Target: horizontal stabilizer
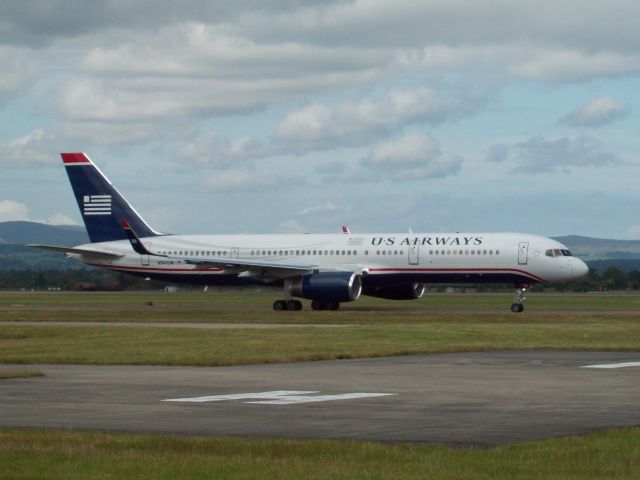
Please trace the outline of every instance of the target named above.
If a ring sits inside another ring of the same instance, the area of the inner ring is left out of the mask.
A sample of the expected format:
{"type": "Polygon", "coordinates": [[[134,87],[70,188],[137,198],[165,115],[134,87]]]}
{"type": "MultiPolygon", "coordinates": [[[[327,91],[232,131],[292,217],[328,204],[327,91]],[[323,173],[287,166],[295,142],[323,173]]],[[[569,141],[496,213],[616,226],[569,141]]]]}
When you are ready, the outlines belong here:
{"type": "Polygon", "coordinates": [[[38,248],[44,250],[52,251],[58,253],[65,253],[78,254],[86,256],[96,256],[108,258],[121,258],[125,255],[120,254],[116,254],[109,252],[77,248],[66,247],[56,246],[37,244],[27,244],[26,247],[34,248],[38,248]]]}

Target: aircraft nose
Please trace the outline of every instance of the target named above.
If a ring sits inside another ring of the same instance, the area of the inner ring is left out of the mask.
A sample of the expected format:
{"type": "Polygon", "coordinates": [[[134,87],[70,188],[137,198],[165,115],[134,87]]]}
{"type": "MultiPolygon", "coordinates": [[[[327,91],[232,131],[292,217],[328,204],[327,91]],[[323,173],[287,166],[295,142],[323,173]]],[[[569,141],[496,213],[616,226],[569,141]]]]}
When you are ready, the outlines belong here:
{"type": "Polygon", "coordinates": [[[579,278],[587,275],[589,271],[589,267],[586,264],[586,263],[581,260],[576,258],[576,262],[574,264],[572,269],[575,276],[579,278]]]}

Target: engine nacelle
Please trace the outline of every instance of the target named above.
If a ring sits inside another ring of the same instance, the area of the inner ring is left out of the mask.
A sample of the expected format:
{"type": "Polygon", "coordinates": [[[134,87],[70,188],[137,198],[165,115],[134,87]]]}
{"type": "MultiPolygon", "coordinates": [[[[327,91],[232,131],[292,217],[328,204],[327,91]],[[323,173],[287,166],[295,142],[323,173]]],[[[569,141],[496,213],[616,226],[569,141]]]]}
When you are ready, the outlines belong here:
{"type": "Polygon", "coordinates": [[[289,292],[292,296],[314,300],[324,301],[347,302],[356,300],[360,297],[362,290],[362,280],[360,275],[350,272],[323,272],[298,278],[292,282],[289,292]]]}
{"type": "Polygon", "coordinates": [[[380,287],[374,287],[366,288],[363,293],[365,295],[391,300],[408,300],[419,299],[424,295],[426,288],[423,283],[411,283],[409,284],[402,284],[380,287]]]}

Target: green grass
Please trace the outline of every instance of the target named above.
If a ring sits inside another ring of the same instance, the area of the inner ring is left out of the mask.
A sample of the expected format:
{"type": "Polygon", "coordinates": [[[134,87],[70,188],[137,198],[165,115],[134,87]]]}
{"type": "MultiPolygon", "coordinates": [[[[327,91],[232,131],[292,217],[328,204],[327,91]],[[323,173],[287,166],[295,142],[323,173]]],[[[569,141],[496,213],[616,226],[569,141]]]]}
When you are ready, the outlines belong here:
{"type": "MultiPolygon", "coordinates": [[[[115,309],[119,311],[128,309],[161,311],[165,309],[173,313],[177,310],[190,311],[196,310],[214,311],[222,309],[254,309],[269,310],[273,301],[282,295],[279,289],[265,289],[261,291],[247,290],[224,290],[212,293],[192,292],[183,292],[171,294],[153,291],[147,292],[0,292],[0,312],[5,320],[7,311],[11,313],[21,309],[86,309],[96,311],[115,309]],[[153,302],[153,307],[146,307],[144,302],[153,302]]],[[[438,294],[429,292],[422,299],[411,301],[391,301],[362,296],[357,302],[343,304],[342,308],[347,310],[384,309],[402,310],[455,308],[484,309],[503,309],[507,311],[514,295],[510,294],[438,294]]],[[[526,305],[529,310],[544,309],[594,309],[617,310],[640,309],[640,294],[633,293],[611,294],[532,294],[526,295],[530,298],[526,305]]]]}
{"type": "Polygon", "coordinates": [[[363,479],[465,479],[516,478],[525,480],[544,479],[637,479],[640,471],[640,428],[604,431],[579,437],[558,438],[488,449],[451,449],[440,446],[388,445],[366,442],[342,441],[191,437],[161,436],[83,432],[53,432],[18,430],[0,430],[0,477],[15,479],[47,478],[52,479],[88,478],[165,479],[363,479]]]}
{"type": "Polygon", "coordinates": [[[433,295],[414,302],[396,302],[368,299],[348,305],[340,312],[275,312],[269,309],[270,294],[232,291],[206,295],[199,293],[166,294],[157,292],[113,293],[0,293],[0,320],[17,322],[12,325],[0,325],[0,363],[155,364],[182,365],[223,365],[463,351],[548,348],[557,349],[640,350],[640,295],[535,295],[523,314],[513,314],[507,310],[511,297],[504,295],[433,295]],[[167,322],[339,324],[341,328],[330,327],[263,329],[175,329],[140,327],[66,326],[47,325],[47,321],[167,322]],[[20,325],[20,321],[42,321],[38,326],[20,325]],[[145,308],[144,301],[154,301],[154,306],[145,308]]]}
{"type": "Polygon", "coordinates": [[[186,328],[109,327],[105,326],[0,326],[0,363],[151,364],[184,365],[224,365],[397,355],[440,352],[521,349],[640,350],[640,320],[630,315],[610,316],[548,318],[544,320],[511,315],[495,315],[492,319],[469,316],[450,315],[450,319],[421,319],[412,317],[409,323],[395,314],[373,324],[359,324],[337,328],[333,327],[258,329],[223,329],[209,330],[186,328]]]}
{"type": "Polygon", "coordinates": [[[42,372],[34,370],[0,370],[0,380],[7,379],[29,378],[36,377],[41,377],[45,375],[42,372]]]}

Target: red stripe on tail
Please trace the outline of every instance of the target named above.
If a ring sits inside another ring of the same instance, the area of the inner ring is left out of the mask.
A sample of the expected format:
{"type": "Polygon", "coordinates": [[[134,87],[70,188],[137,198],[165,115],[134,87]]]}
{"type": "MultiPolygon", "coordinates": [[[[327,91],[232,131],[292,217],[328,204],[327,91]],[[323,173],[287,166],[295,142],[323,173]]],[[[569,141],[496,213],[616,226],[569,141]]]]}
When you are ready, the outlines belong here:
{"type": "Polygon", "coordinates": [[[91,163],[88,157],[82,152],[77,152],[75,153],[61,153],[62,161],[63,159],[64,164],[79,163],[91,163]]]}

